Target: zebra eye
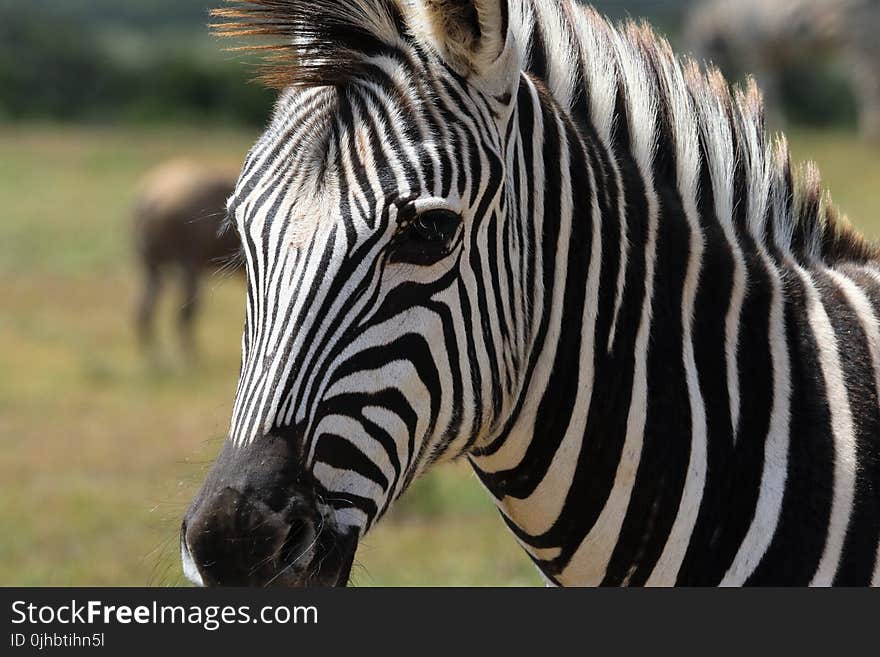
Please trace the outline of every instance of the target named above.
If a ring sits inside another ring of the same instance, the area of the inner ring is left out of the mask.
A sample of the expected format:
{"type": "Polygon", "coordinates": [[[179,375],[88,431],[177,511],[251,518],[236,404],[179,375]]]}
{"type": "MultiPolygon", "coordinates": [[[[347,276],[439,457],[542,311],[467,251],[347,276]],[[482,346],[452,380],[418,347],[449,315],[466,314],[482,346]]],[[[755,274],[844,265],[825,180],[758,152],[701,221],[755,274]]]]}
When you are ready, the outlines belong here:
{"type": "Polygon", "coordinates": [[[435,210],[420,214],[415,219],[412,225],[414,233],[413,237],[429,241],[448,242],[454,237],[461,220],[457,214],[448,210],[435,210]]]}
{"type": "Polygon", "coordinates": [[[424,212],[414,217],[398,235],[392,248],[391,257],[392,262],[403,262],[421,265],[431,265],[450,254],[452,244],[461,224],[461,216],[449,210],[439,209],[424,212]]]}

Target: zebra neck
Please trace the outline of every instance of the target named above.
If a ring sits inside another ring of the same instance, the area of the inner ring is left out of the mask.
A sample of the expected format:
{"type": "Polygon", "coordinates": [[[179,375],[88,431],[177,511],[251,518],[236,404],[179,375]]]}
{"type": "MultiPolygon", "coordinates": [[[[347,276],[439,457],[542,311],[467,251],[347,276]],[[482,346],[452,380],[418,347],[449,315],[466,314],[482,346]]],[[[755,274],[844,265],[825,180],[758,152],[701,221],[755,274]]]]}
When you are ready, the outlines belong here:
{"type": "MultiPolygon", "coordinates": [[[[472,461],[479,476],[497,500],[527,499],[554,507],[564,502],[562,491],[538,491],[546,479],[570,480],[586,433],[613,415],[602,414],[603,403],[628,395],[632,380],[634,341],[639,327],[645,286],[643,258],[630,256],[626,244],[647,237],[647,205],[640,197],[644,188],[630,159],[609,152],[588,124],[578,125],[556,103],[541,82],[525,76],[520,87],[514,119],[518,127],[509,146],[508,165],[513,173],[514,205],[523,208],[519,228],[526,246],[518,250],[520,283],[525,299],[525,336],[519,392],[506,422],[491,440],[472,451],[472,461]]],[[[526,513],[530,520],[538,516],[526,513]]]]}
{"type": "MultiPolygon", "coordinates": [[[[876,381],[863,363],[880,362],[871,335],[877,335],[877,251],[824,207],[816,180],[794,181],[785,147],[768,161],[758,116],[747,115],[731,131],[704,129],[719,126],[705,97],[681,106],[682,95],[654,93],[660,111],[655,115],[644,95],[629,93],[599,113],[600,102],[566,104],[543,76],[525,75],[517,97],[514,137],[508,158],[525,244],[518,252],[528,329],[516,400],[501,430],[471,452],[471,463],[499,507],[508,526],[545,575],[554,582],[585,584],[702,583],[770,581],[781,572],[803,582],[829,582],[842,553],[854,478],[841,464],[854,462],[852,412],[844,387],[871,410],[859,434],[876,436],[876,381]],[[804,485],[790,496],[786,479],[796,472],[829,471],[837,466],[835,486],[804,485]],[[857,351],[843,362],[837,350],[837,339],[857,351]],[[809,551],[801,548],[804,537],[814,541],[809,551]]],[[[869,565],[877,550],[875,532],[865,548],[869,565]]],[[[651,75],[669,72],[654,66],[651,75]]]]}
{"type": "MultiPolygon", "coordinates": [[[[730,242],[713,218],[711,196],[701,199],[683,193],[671,136],[658,134],[658,149],[648,171],[641,167],[624,124],[610,145],[599,137],[587,114],[563,111],[539,82],[525,77],[517,101],[518,138],[509,157],[524,213],[524,231],[530,245],[520,267],[528,301],[529,338],[519,396],[506,424],[492,440],[473,451],[470,459],[479,477],[497,501],[507,524],[550,578],[557,567],[568,563],[577,544],[566,539],[571,533],[582,537],[594,530],[602,540],[604,524],[620,521],[626,513],[614,497],[616,481],[635,476],[640,458],[626,446],[641,435],[648,410],[648,359],[666,353],[675,382],[685,381],[683,345],[693,344],[689,319],[699,301],[703,316],[712,317],[711,331],[723,333],[729,295],[723,292],[698,298],[698,278],[709,275],[733,287],[736,277],[730,242]]],[[[690,400],[687,386],[650,392],[668,398],[669,434],[690,435],[690,400]]],[[[597,572],[587,579],[601,581],[603,573],[597,572]]]]}

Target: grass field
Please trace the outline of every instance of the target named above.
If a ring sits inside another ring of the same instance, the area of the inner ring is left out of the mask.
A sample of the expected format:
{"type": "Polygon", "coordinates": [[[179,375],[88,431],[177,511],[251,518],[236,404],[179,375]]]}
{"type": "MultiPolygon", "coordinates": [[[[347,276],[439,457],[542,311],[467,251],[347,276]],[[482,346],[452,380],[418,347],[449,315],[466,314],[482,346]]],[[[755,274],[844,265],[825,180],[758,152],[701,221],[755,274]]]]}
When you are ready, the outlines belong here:
{"type": "MultiPolygon", "coordinates": [[[[32,125],[0,128],[0,458],[0,585],[174,585],[182,582],[177,553],[177,526],[225,432],[237,373],[243,290],[239,280],[211,280],[200,329],[203,357],[197,368],[180,366],[169,330],[164,331],[165,354],[158,366],[147,366],[135,348],[130,321],[137,284],[129,246],[129,212],[136,181],[149,167],[170,156],[183,154],[211,160],[239,161],[255,135],[227,130],[183,129],[108,130],[32,125]]],[[[354,575],[356,585],[536,584],[540,581],[465,466],[449,466],[418,483],[386,522],[363,542],[354,575]]],[[[818,160],[837,201],[867,233],[880,236],[880,153],[843,134],[795,134],[795,153],[818,160]]],[[[167,299],[166,316],[177,300],[167,299]]]]}

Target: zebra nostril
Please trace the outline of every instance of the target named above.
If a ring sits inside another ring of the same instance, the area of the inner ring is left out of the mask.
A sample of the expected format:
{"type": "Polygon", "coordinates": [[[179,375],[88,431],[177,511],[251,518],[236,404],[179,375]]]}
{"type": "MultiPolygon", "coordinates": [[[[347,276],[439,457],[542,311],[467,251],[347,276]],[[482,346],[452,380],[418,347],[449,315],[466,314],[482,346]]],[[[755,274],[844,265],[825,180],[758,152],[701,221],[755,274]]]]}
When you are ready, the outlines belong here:
{"type": "Polygon", "coordinates": [[[290,526],[284,541],[280,554],[281,559],[284,564],[289,566],[295,564],[306,554],[313,543],[315,537],[314,524],[305,516],[296,516],[290,520],[290,526]]]}

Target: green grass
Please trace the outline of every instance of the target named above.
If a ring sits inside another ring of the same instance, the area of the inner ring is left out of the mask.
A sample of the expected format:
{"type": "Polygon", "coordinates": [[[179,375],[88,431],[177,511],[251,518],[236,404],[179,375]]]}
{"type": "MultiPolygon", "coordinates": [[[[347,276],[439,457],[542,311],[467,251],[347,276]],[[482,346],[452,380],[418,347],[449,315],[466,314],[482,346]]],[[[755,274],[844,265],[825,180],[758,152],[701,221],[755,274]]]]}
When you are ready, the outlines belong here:
{"type": "Polygon", "coordinates": [[[825,187],[830,190],[834,201],[865,234],[873,239],[880,239],[880,145],[868,142],[848,133],[807,132],[802,130],[789,133],[793,157],[797,160],[813,160],[819,165],[825,187]]]}
{"type": "MultiPolygon", "coordinates": [[[[184,154],[210,160],[239,161],[256,135],[244,132],[187,128],[111,130],[30,125],[0,128],[0,418],[0,585],[168,585],[182,582],[177,553],[177,527],[189,501],[220,444],[227,425],[238,366],[243,291],[239,280],[210,280],[200,331],[204,359],[197,368],[178,365],[169,329],[164,331],[165,355],[158,367],[146,365],[136,350],[130,322],[137,283],[129,246],[129,212],[137,180],[146,170],[167,157],[184,154]]],[[[354,578],[358,585],[527,585],[540,581],[466,466],[443,467],[420,482],[360,548],[354,578]]],[[[794,134],[795,153],[818,160],[838,203],[869,233],[880,236],[877,189],[880,178],[880,155],[847,134],[794,134]]],[[[166,319],[176,301],[167,299],[164,308],[166,319]]]]}

